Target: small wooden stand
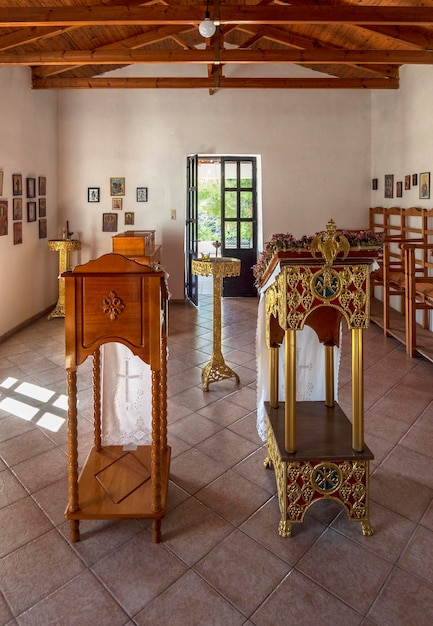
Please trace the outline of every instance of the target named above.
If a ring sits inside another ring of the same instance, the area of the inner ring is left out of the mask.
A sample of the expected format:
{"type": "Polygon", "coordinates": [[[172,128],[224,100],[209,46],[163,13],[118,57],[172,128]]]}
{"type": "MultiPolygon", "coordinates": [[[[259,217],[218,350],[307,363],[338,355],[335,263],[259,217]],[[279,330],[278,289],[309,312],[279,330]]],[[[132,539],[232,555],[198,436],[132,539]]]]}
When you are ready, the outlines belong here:
{"type": "Polygon", "coordinates": [[[167,444],[167,418],[166,315],[167,293],[164,273],[117,254],[108,254],[63,274],[65,281],[65,304],[66,366],[68,385],[68,464],[69,498],[65,516],[71,523],[71,541],[79,541],[79,519],[113,519],[148,518],[153,520],[153,542],[161,541],[161,520],[165,514],[171,450],[167,444]],[[151,367],[152,443],[129,451],[119,445],[101,446],[101,345],[110,342],[121,342],[151,367]],[[78,470],[77,369],[91,354],[93,358],[94,432],[94,444],[80,474],[78,470]]]}
{"type": "Polygon", "coordinates": [[[133,230],[120,233],[112,237],[112,251],[123,255],[133,259],[138,260],[142,263],[148,265],[154,265],[161,262],[161,245],[155,245],[155,230],[133,230]]]}
{"type": "Polygon", "coordinates": [[[276,254],[272,264],[273,269],[280,263],[280,271],[275,281],[266,291],[266,328],[267,342],[270,349],[270,401],[265,404],[267,415],[267,439],[268,457],[264,465],[274,467],[281,515],[279,534],[285,537],[291,536],[291,525],[295,522],[302,522],[309,507],[321,498],[339,501],[347,510],[350,520],[361,522],[363,535],[372,535],[368,512],[369,488],[369,461],[374,457],[364,442],[363,368],[362,331],[368,326],[370,297],[369,280],[370,267],[378,251],[349,251],[348,241],[335,231],[335,224],[331,221],[326,230],[313,240],[311,252],[276,254]],[[324,402],[296,402],[296,333],[306,325],[314,329],[320,342],[324,345],[326,398],[324,402]],[[339,342],[339,332],[342,316],[352,331],[352,425],[334,399],[334,378],[333,349],[339,342]],[[279,349],[285,339],[285,403],[280,405],[278,395],[278,371],[279,349]],[[322,259],[315,259],[316,250],[322,254],[322,259]]]}

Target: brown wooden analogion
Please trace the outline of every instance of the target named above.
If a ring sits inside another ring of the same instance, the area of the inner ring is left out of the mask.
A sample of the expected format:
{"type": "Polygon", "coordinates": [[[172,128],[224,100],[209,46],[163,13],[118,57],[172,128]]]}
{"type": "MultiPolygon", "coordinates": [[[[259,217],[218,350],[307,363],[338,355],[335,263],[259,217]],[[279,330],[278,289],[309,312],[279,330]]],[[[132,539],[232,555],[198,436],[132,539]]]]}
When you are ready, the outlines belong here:
{"type": "Polygon", "coordinates": [[[165,514],[171,448],[167,445],[167,415],[166,318],[167,292],[164,272],[158,271],[118,254],[107,254],[63,274],[65,281],[65,314],[66,366],[68,386],[68,463],[69,497],[65,517],[71,521],[71,541],[79,541],[79,521],[83,519],[113,519],[146,518],[152,519],[152,541],[161,541],[161,520],[165,514]],[[120,445],[102,446],[101,427],[102,422],[101,407],[101,345],[111,342],[122,343],[151,368],[151,443],[128,450],[120,445]],[[93,359],[94,444],[80,473],[78,458],[77,393],[77,369],[90,355],[93,359]]]}

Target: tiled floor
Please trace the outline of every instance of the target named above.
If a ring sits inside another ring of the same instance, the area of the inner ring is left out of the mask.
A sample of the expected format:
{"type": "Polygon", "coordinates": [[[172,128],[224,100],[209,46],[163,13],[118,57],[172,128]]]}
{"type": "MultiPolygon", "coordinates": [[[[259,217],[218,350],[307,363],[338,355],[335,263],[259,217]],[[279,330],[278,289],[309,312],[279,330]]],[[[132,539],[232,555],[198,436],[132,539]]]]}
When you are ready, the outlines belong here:
{"type": "MultiPolygon", "coordinates": [[[[385,338],[374,324],[365,334],[365,374],[366,440],[374,454],[370,494],[373,537],[363,537],[359,524],[350,523],[344,510],[334,503],[323,501],[311,507],[303,524],[294,526],[293,538],[282,539],[277,532],[279,517],[274,475],[263,467],[265,448],[255,431],[255,331],[257,307],[256,299],[235,299],[223,301],[223,350],[227,363],[237,371],[242,382],[238,389],[233,380],[211,384],[209,393],[201,390],[201,369],[212,352],[212,305],[209,297],[203,297],[199,308],[177,303],[170,304],[169,371],[169,438],[173,448],[168,513],[162,524],[164,543],[152,544],[148,521],[81,522],[82,541],[69,544],[69,524],[63,517],[67,496],[67,440],[64,405],[63,319],[40,320],[0,345],[0,624],[53,626],[82,625],[234,626],[239,625],[271,626],[432,625],[433,621],[433,364],[422,359],[408,359],[397,341],[385,338]],[[38,387],[51,391],[50,398],[33,398],[38,387]]],[[[80,443],[83,456],[92,437],[90,367],[80,384],[80,443]]],[[[350,413],[350,338],[345,336],[340,377],[340,404],[350,413]]]]}

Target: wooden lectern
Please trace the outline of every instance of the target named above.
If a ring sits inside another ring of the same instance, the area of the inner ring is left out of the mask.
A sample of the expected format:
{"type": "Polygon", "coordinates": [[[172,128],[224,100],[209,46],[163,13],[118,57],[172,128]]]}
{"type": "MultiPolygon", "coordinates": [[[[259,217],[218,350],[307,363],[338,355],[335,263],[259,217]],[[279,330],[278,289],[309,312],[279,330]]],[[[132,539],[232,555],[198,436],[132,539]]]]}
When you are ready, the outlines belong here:
{"type": "Polygon", "coordinates": [[[84,519],[113,519],[148,518],[153,520],[153,542],[159,542],[161,538],[161,520],[165,514],[170,458],[170,449],[167,443],[167,411],[166,322],[167,294],[164,272],[152,269],[118,254],[107,254],[63,274],[65,281],[65,313],[66,365],[68,388],[68,462],[69,498],[65,516],[71,522],[71,541],[79,541],[79,520],[84,519]],[[151,423],[152,437],[150,445],[134,446],[130,449],[121,445],[102,446],[101,429],[101,345],[111,342],[122,343],[151,368],[151,423]],[[77,378],[77,369],[89,356],[93,357],[94,442],[80,475],[78,469],[77,378]]]}

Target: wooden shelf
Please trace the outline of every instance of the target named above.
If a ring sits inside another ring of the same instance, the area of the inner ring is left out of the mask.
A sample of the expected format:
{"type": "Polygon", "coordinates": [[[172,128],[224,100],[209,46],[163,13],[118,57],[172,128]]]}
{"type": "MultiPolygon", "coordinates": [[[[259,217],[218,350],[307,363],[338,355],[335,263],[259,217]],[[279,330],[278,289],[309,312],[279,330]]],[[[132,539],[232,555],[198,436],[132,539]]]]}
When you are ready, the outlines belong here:
{"type": "Polygon", "coordinates": [[[278,448],[280,458],[284,462],[302,461],[307,460],[312,462],[321,461],[337,461],[347,459],[371,460],[375,457],[366,445],[363,452],[357,452],[352,447],[352,427],[351,423],[339,405],[332,408],[328,407],[321,401],[305,401],[296,403],[296,432],[297,450],[293,453],[286,453],[284,441],[285,433],[285,405],[283,401],[278,408],[271,408],[269,403],[265,402],[266,412],[271,425],[278,448]]]}
{"type": "Polygon", "coordinates": [[[79,498],[79,511],[71,512],[68,507],[65,514],[67,519],[98,519],[163,518],[165,511],[170,460],[170,448],[162,455],[161,464],[161,481],[162,487],[160,512],[153,511],[151,501],[151,446],[140,446],[134,451],[126,452],[122,446],[105,446],[98,451],[94,448],[91,450],[78,480],[79,498]],[[105,488],[98,478],[100,472],[109,466],[115,468],[115,484],[112,490],[105,488]],[[119,463],[119,459],[124,459],[126,454],[130,455],[143,466],[142,482],[132,467],[126,464],[119,463]],[[116,503],[110,495],[114,490],[126,496],[116,503]]]}

